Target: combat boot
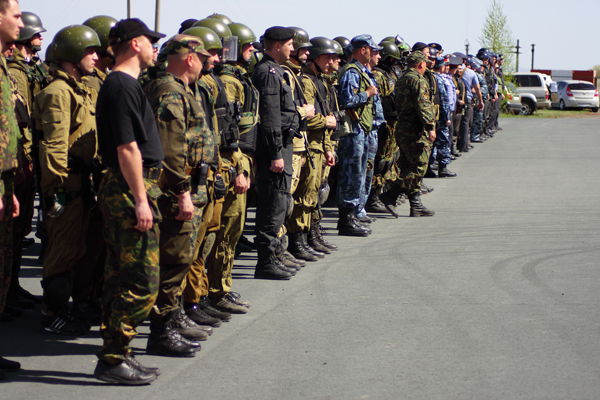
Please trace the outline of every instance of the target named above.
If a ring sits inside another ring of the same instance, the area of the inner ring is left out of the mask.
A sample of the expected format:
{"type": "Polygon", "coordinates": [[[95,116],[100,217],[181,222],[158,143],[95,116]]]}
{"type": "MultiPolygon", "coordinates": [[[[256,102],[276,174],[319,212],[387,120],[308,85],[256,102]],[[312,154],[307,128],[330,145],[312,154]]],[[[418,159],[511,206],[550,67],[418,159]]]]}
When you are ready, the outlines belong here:
{"type": "Polygon", "coordinates": [[[212,332],[212,327],[209,332],[203,329],[188,317],[181,309],[177,309],[177,310],[173,312],[173,329],[180,333],[184,338],[194,341],[206,341],[212,332]]]}
{"type": "Polygon", "coordinates": [[[144,372],[133,364],[128,360],[122,361],[115,365],[108,364],[103,361],[99,360],[94,371],[94,377],[99,380],[110,383],[114,383],[128,385],[142,385],[147,384],[153,381],[157,378],[157,374],[150,372],[144,372]]]}
{"type": "Polygon", "coordinates": [[[317,251],[321,252],[325,254],[331,254],[331,250],[327,247],[322,244],[318,239],[317,234],[317,226],[315,225],[311,225],[311,227],[308,233],[307,242],[310,247],[317,251]]]}
{"type": "Polygon", "coordinates": [[[419,192],[417,192],[408,196],[410,205],[410,217],[432,216],[436,213],[430,210],[429,210],[422,205],[419,192]]]}
{"type": "Polygon", "coordinates": [[[254,278],[257,279],[282,280],[289,280],[293,275],[279,268],[280,263],[276,257],[274,253],[272,253],[267,250],[262,250],[258,250],[259,256],[257,265],[255,269],[255,273],[254,278]]]}
{"type": "Polygon", "coordinates": [[[370,230],[361,225],[353,214],[352,209],[343,208],[338,212],[340,212],[337,227],[340,236],[356,236],[365,237],[370,234],[370,230]]]}
{"type": "Polygon", "coordinates": [[[424,176],[426,178],[436,178],[438,177],[431,167],[432,166],[429,166],[424,176]]]}
{"type": "Polygon", "coordinates": [[[369,197],[367,202],[365,206],[365,210],[368,212],[373,213],[382,213],[384,214],[389,213],[388,212],[384,205],[379,198],[377,193],[376,192],[372,192],[369,197]]]}
{"type": "MultiPolygon", "coordinates": [[[[212,316],[208,314],[196,304],[185,303],[185,311],[188,317],[199,325],[205,325],[215,327],[219,327],[222,323],[221,319],[212,316]]],[[[228,314],[230,319],[232,317],[228,314]]]]}
{"type": "Polygon", "coordinates": [[[288,250],[285,250],[283,253],[283,257],[291,261],[302,268],[302,267],[306,266],[306,261],[299,259],[295,258],[288,250]]]}
{"type": "Polygon", "coordinates": [[[323,229],[320,224],[316,224],[316,232],[317,240],[324,246],[333,251],[337,251],[338,250],[338,246],[329,242],[324,238],[323,233],[323,229]]]}
{"type": "Polygon", "coordinates": [[[194,357],[197,349],[187,344],[188,342],[172,327],[172,315],[162,318],[152,319],[150,323],[150,333],[148,339],[146,351],[151,355],[158,355],[174,357],[194,357]]]}
{"type": "Polygon", "coordinates": [[[318,257],[310,252],[303,246],[302,239],[302,232],[297,232],[299,233],[288,234],[289,238],[289,245],[288,250],[295,258],[307,261],[313,262],[318,261],[318,257]]]}
{"type": "Polygon", "coordinates": [[[377,221],[377,219],[369,216],[365,214],[364,216],[357,217],[360,222],[364,224],[370,224],[377,221]]]}
{"type": "Polygon", "coordinates": [[[215,318],[219,318],[221,321],[226,322],[230,321],[232,317],[230,313],[220,311],[211,306],[207,295],[200,297],[200,301],[195,305],[200,309],[210,316],[215,318]]]}
{"type": "Polygon", "coordinates": [[[396,210],[397,201],[398,197],[402,194],[402,190],[400,186],[394,183],[388,190],[381,193],[378,197],[379,199],[385,207],[388,212],[396,218],[400,217],[396,210]]]}
{"type": "Polygon", "coordinates": [[[440,164],[438,174],[439,178],[454,177],[458,176],[457,175],[457,174],[447,169],[447,165],[443,164],[440,164]]]}
{"type": "Polygon", "coordinates": [[[319,251],[311,247],[308,243],[307,239],[308,233],[307,231],[303,231],[302,233],[301,231],[301,238],[303,247],[309,252],[313,255],[319,258],[323,258],[325,257],[325,253],[319,251]]]}
{"type": "Polygon", "coordinates": [[[294,275],[301,269],[301,266],[287,257],[285,254],[288,243],[286,234],[281,239],[280,243],[277,247],[276,252],[276,256],[278,260],[279,260],[281,264],[289,269],[291,269],[295,272],[288,271],[294,275]]]}

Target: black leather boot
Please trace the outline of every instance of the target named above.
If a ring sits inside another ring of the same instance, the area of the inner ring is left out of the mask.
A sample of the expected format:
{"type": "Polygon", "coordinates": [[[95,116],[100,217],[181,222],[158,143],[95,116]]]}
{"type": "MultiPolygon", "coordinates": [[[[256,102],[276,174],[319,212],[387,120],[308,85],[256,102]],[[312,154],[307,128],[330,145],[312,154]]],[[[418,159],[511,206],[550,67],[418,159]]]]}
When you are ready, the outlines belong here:
{"type": "Polygon", "coordinates": [[[301,238],[303,247],[310,253],[315,256],[319,258],[324,258],[326,254],[322,252],[315,249],[308,244],[307,235],[308,237],[308,231],[303,231],[301,234],[301,238]]]}
{"type": "Polygon", "coordinates": [[[317,234],[317,225],[313,224],[310,229],[308,233],[307,242],[310,247],[317,251],[321,252],[325,254],[331,254],[331,250],[327,247],[322,244],[318,239],[317,234]]]}
{"type": "Polygon", "coordinates": [[[257,265],[255,269],[255,279],[283,280],[287,280],[291,278],[292,274],[285,271],[278,267],[282,266],[282,265],[274,254],[266,250],[258,249],[258,261],[257,265]]]}
{"type": "Polygon", "coordinates": [[[162,318],[152,319],[150,325],[150,332],[147,344],[147,353],[153,355],[159,355],[173,357],[194,357],[197,349],[187,344],[181,334],[174,329],[172,325],[172,315],[162,318]]]}
{"type": "Polygon", "coordinates": [[[289,239],[289,243],[288,250],[295,258],[307,261],[314,262],[318,260],[318,257],[310,252],[303,246],[302,237],[302,232],[297,232],[299,233],[288,234],[289,239]]]}
{"type": "Polygon", "coordinates": [[[357,236],[366,237],[371,233],[369,229],[360,224],[353,214],[351,209],[343,209],[345,208],[339,210],[339,218],[337,226],[338,231],[340,236],[357,236]]]}
{"type": "Polygon", "coordinates": [[[398,197],[402,194],[402,189],[397,183],[393,183],[390,188],[386,191],[382,192],[379,196],[379,200],[383,203],[388,212],[396,218],[400,217],[396,210],[396,206],[398,197]]]}
{"type": "Polygon", "coordinates": [[[410,204],[410,217],[433,216],[436,212],[429,210],[422,205],[419,192],[417,192],[408,196],[410,204]]]}
{"type": "Polygon", "coordinates": [[[451,177],[455,177],[458,175],[457,174],[447,169],[447,165],[443,164],[440,163],[438,173],[439,178],[451,177]]]}

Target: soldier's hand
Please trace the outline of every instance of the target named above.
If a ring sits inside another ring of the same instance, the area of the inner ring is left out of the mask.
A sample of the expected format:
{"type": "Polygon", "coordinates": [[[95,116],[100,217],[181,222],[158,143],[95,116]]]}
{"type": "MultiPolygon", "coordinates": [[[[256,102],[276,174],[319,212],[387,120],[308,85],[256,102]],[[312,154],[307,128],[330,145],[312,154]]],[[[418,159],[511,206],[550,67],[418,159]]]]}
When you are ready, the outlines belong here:
{"type": "Polygon", "coordinates": [[[327,166],[331,167],[335,165],[335,157],[333,153],[334,152],[329,151],[325,153],[326,166],[327,166]]]}
{"type": "Polygon", "coordinates": [[[335,117],[333,116],[327,116],[325,117],[326,121],[326,127],[329,129],[333,129],[336,127],[337,123],[337,121],[335,117]]]}
{"type": "Polygon", "coordinates": [[[446,122],[446,126],[450,126],[451,124],[451,120],[447,120],[446,122]]]}
{"type": "Polygon", "coordinates": [[[193,215],[194,208],[193,204],[191,200],[191,196],[189,191],[188,191],[178,196],[178,200],[179,214],[174,218],[181,221],[188,221],[192,219],[193,215]]]}
{"type": "Polygon", "coordinates": [[[368,88],[367,88],[366,92],[369,98],[374,97],[377,93],[377,87],[374,85],[372,85],[368,88]]]}
{"type": "Polygon", "coordinates": [[[242,194],[246,193],[250,186],[250,179],[247,179],[244,174],[240,174],[235,178],[234,183],[234,193],[238,194],[242,194]]]}
{"type": "Polygon", "coordinates": [[[0,196],[0,220],[1,222],[4,218],[4,206],[2,196],[0,196]]]}
{"type": "Polygon", "coordinates": [[[272,172],[279,173],[283,172],[284,168],[284,160],[282,159],[278,159],[276,160],[272,160],[271,163],[270,169],[272,172]]]}
{"type": "Polygon", "coordinates": [[[436,131],[434,130],[430,130],[432,131],[428,131],[428,140],[433,143],[436,138],[436,131]]]}
{"type": "Polygon", "coordinates": [[[311,118],[315,116],[315,109],[314,105],[309,104],[305,104],[303,107],[305,108],[307,114],[307,118],[311,118]]]}
{"type": "Polygon", "coordinates": [[[478,110],[482,110],[484,107],[484,106],[483,102],[478,102],[476,106],[476,107],[478,110]]]}
{"type": "Polygon", "coordinates": [[[18,200],[15,194],[13,194],[13,209],[12,218],[15,218],[19,216],[20,214],[20,205],[18,200]]]}
{"type": "Polygon", "coordinates": [[[153,216],[148,203],[147,200],[143,202],[136,203],[135,207],[135,211],[137,220],[137,224],[133,227],[137,230],[141,232],[145,232],[152,228],[153,222],[153,216]]]}

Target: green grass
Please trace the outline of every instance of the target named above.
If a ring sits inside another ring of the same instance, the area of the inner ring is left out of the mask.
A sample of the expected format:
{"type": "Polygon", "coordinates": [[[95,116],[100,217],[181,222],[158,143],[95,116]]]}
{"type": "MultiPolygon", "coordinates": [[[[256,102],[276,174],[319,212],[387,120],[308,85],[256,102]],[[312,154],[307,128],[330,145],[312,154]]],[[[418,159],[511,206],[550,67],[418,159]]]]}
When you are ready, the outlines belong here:
{"type": "Polygon", "coordinates": [[[500,118],[554,118],[577,117],[593,117],[600,116],[600,112],[593,112],[588,109],[584,110],[569,110],[563,111],[556,109],[544,109],[536,111],[533,115],[526,115],[528,116],[502,113],[500,114],[500,118]]]}

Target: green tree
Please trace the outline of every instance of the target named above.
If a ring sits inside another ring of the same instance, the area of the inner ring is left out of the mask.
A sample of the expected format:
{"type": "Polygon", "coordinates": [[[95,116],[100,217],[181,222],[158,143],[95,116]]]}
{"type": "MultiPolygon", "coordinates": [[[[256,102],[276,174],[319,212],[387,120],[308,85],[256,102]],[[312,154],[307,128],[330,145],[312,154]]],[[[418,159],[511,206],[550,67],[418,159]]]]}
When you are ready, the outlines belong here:
{"type": "Polygon", "coordinates": [[[508,20],[503,11],[503,4],[497,0],[491,0],[488,10],[488,14],[484,23],[481,35],[479,38],[481,46],[490,49],[496,53],[502,53],[504,57],[503,71],[506,73],[511,73],[515,72],[515,54],[514,54],[516,42],[513,38],[511,29],[508,24],[508,20]]]}

